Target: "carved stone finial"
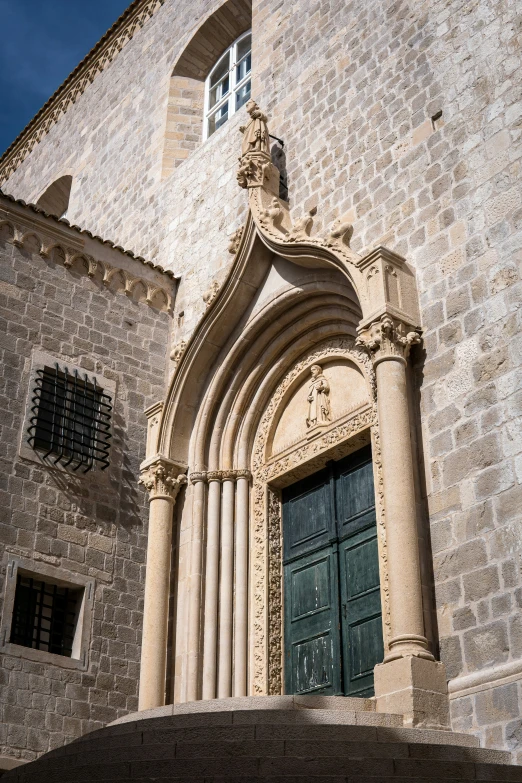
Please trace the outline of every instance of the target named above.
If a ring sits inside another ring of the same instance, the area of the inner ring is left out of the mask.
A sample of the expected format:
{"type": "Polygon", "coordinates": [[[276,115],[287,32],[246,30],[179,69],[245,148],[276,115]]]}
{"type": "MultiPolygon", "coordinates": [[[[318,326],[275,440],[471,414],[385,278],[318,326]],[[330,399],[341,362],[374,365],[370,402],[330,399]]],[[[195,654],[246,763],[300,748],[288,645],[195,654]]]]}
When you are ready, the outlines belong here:
{"type": "Polygon", "coordinates": [[[287,237],[287,240],[296,242],[303,241],[309,238],[313,222],[313,218],[317,212],[317,207],[313,207],[304,217],[299,219],[293,223],[292,228],[287,237]]]}
{"type": "Polygon", "coordinates": [[[243,227],[239,227],[236,231],[234,231],[230,238],[228,248],[229,253],[235,255],[238,251],[241,240],[243,233],[243,227]]]}
{"type": "Polygon", "coordinates": [[[180,468],[166,458],[158,457],[143,469],[138,483],[144,486],[149,493],[149,500],[161,497],[174,501],[181,487],[187,483],[187,475],[180,473],[180,468]]]}
{"type": "Polygon", "coordinates": [[[412,345],[420,343],[422,339],[419,329],[413,329],[402,321],[386,313],[377,320],[359,329],[359,335],[356,342],[357,345],[367,351],[375,364],[386,359],[395,359],[406,362],[412,345]]]}
{"type": "Polygon", "coordinates": [[[255,101],[249,100],[246,105],[246,110],[250,117],[249,122],[244,126],[240,126],[240,130],[243,136],[237,180],[241,188],[254,188],[263,187],[274,195],[278,193],[279,187],[279,173],[276,167],[271,163],[270,138],[266,116],[255,101]]]}
{"type": "Polygon", "coordinates": [[[270,206],[265,209],[262,216],[263,222],[270,222],[273,226],[278,227],[279,224],[283,215],[283,210],[280,203],[279,199],[277,197],[273,197],[270,203],[270,206]]]}
{"type": "Polygon", "coordinates": [[[208,290],[204,293],[202,297],[205,303],[207,308],[209,307],[217,296],[220,289],[220,284],[215,279],[211,284],[208,290]]]}
{"type": "Polygon", "coordinates": [[[172,350],[170,354],[171,360],[177,365],[180,361],[186,349],[187,345],[186,340],[181,340],[172,350]]]}
{"type": "Polygon", "coordinates": [[[323,368],[319,365],[314,365],[310,368],[312,377],[307,398],[308,404],[308,415],[306,420],[306,424],[308,428],[327,423],[331,421],[330,390],[330,385],[323,373],[323,368]]]}
{"type": "Polygon", "coordinates": [[[341,218],[335,220],[330,229],[327,236],[326,241],[327,246],[334,247],[337,245],[343,244],[349,247],[353,232],[353,225],[341,218]]]}

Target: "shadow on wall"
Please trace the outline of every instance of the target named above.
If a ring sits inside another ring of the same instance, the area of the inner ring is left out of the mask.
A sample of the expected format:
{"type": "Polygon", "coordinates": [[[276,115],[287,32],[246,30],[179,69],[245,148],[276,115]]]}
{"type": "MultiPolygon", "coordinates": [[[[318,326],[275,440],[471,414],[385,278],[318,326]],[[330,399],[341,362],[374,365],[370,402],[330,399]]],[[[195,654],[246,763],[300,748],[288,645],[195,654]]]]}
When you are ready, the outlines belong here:
{"type": "Polygon", "coordinates": [[[54,181],[45,191],[36,202],[36,206],[40,207],[46,212],[58,218],[64,217],[68,209],[72,184],[72,176],[66,175],[54,181]]]}

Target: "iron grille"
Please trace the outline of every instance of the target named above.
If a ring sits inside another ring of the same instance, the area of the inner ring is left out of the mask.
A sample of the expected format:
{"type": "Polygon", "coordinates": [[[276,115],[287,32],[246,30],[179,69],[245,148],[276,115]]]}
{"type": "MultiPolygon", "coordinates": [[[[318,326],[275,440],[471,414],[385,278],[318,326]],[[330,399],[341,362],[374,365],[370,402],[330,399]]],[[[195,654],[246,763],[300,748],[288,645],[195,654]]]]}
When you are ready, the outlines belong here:
{"type": "Polygon", "coordinates": [[[60,586],[18,574],[10,639],[12,643],[65,656],[71,656],[76,624],[78,615],[78,605],[82,590],[60,586]]]}
{"type": "Polygon", "coordinates": [[[90,381],[86,375],[82,379],[76,370],[72,373],[56,364],[54,368],[47,366],[37,371],[37,376],[33,392],[30,425],[28,431],[30,444],[36,450],[44,452],[44,460],[53,455],[55,464],[59,463],[66,467],[71,466],[74,471],[82,467],[85,474],[97,464],[104,470],[109,466],[110,426],[112,407],[112,398],[96,385],[96,379],[90,381]]]}

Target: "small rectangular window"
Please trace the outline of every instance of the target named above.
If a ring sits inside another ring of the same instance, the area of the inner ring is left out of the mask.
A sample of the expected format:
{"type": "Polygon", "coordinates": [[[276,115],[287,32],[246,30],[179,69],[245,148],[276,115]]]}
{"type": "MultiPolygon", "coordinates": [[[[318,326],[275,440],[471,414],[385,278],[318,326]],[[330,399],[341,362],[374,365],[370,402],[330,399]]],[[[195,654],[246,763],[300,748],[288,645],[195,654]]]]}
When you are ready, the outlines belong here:
{"type": "Polygon", "coordinates": [[[18,572],[10,636],[11,643],[60,655],[71,657],[73,649],[84,591],[83,587],[62,586],[18,572]]]}
{"type": "Polygon", "coordinates": [[[34,449],[43,453],[44,459],[53,456],[54,463],[77,470],[82,467],[83,472],[87,472],[97,465],[103,470],[109,466],[110,426],[113,399],[100,387],[86,375],[82,378],[76,370],[72,373],[56,364],[55,367],[46,366],[38,370],[33,391],[30,424],[28,430],[29,442],[34,449]]]}

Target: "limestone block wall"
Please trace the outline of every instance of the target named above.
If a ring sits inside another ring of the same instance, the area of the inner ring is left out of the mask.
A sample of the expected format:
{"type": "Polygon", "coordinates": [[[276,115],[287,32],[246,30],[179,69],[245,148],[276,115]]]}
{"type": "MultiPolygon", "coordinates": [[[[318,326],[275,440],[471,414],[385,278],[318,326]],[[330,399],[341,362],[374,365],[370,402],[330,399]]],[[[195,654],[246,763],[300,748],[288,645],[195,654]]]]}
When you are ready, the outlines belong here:
{"type": "MultiPolygon", "coordinates": [[[[353,248],[361,252],[383,243],[405,256],[415,269],[420,294],[425,354],[417,353],[417,391],[421,414],[417,455],[424,501],[424,523],[431,533],[441,656],[449,671],[454,727],[475,733],[490,745],[519,749],[522,743],[520,678],[522,670],[520,615],[521,594],[520,485],[522,478],[520,427],[520,267],[522,242],[520,54],[521,42],[515,0],[383,1],[361,3],[326,0],[255,0],[253,7],[253,95],[270,116],[270,131],[283,139],[291,207],[296,217],[318,204],[314,231],[343,214],[354,222],[353,248]]],[[[70,219],[178,271],[183,277],[175,312],[175,340],[188,337],[203,310],[202,296],[214,277],[221,278],[228,268],[227,237],[241,221],[247,199],[234,180],[242,111],[162,179],[171,70],[193,32],[221,3],[166,1],[28,156],[3,189],[33,200],[59,175],[73,174],[70,219]]]]}
{"type": "Polygon", "coordinates": [[[146,495],[137,484],[139,463],[145,456],[146,422],[143,409],[164,395],[166,356],[171,316],[101,285],[97,278],[91,280],[80,266],[65,268],[59,257],[41,258],[35,241],[28,238],[21,249],[10,241],[3,225],[0,243],[1,417],[0,541],[2,550],[0,611],[5,629],[4,591],[9,584],[8,561],[24,561],[29,570],[44,571],[50,576],[61,577],[65,571],[75,579],[92,582],[94,590],[89,623],[90,644],[84,665],[70,666],[35,659],[27,648],[5,647],[9,639],[2,634],[0,645],[0,755],[30,759],[136,709],[148,511],[146,495]],[[80,475],[45,466],[20,456],[19,446],[27,438],[22,429],[26,407],[31,359],[37,349],[53,357],[63,366],[77,365],[85,372],[106,378],[116,385],[112,418],[112,442],[109,469],[80,475]]]}
{"type": "Polygon", "coordinates": [[[520,326],[522,240],[520,54],[522,41],[513,2],[399,2],[282,4],[269,0],[254,5],[255,96],[268,111],[275,133],[284,136],[291,204],[301,212],[318,202],[317,226],[345,213],[354,221],[354,249],[361,250],[380,242],[403,254],[416,269],[425,339],[425,356],[417,356],[417,381],[422,418],[419,460],[425,485],[433,551],[440,653],[449,674],[454,728],[475,733],[488,745],[522,751],[521,542],[522,464],[520,430],[522,372],[520,326]]]}

